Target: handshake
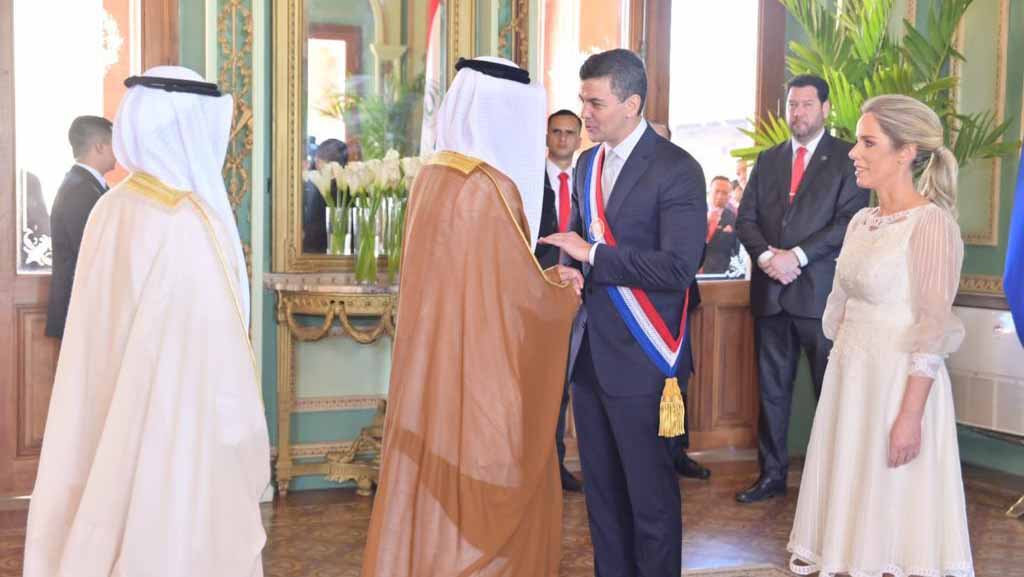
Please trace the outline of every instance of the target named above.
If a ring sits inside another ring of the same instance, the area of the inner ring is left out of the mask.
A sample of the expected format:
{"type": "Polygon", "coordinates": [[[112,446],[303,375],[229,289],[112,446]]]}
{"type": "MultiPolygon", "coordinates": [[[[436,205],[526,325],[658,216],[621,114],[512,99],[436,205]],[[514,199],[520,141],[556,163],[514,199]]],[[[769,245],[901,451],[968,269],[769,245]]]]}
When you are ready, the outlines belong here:
{"type": "Polygon", "coordinates": [[[769,247],[770,256],[768,252],[763,253],[758,259],[758,265],[768,276],[784,285],[790,284],[801,274],[800,261],[795,252],[791,250],[780,249],[773,247],[769,247]]]}

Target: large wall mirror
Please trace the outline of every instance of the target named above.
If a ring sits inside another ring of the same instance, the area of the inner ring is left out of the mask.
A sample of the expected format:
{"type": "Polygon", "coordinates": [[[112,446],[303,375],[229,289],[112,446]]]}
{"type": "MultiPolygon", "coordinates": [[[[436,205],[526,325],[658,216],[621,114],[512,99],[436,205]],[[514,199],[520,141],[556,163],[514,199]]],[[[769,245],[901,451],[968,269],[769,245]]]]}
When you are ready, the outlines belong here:
{"type": "Polygon", "coordinates": [[[439,103],[458,56],[469,55],[476,49],[474,35],[478,0],[283,0],[274,3],[274,97],[273,138],[274,270],[291,272],[352,271],[356,247],[355,224],[345,223],[340,226],[331,206],[338,203],[337,190],[317,185],[313,172],[329,162],[348,163],[382,158],[393,148],[402,158],[421,154],[421,131],[424,117],[428,118],[439,103]]]}

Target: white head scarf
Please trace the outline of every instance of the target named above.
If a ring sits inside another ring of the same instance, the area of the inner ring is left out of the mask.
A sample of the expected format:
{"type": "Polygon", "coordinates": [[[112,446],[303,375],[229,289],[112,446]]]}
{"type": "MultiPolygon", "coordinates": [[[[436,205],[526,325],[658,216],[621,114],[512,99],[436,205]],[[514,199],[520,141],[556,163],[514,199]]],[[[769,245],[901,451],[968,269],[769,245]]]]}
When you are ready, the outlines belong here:
{"type": "MultiPolygon", "coordinates": [[[[169,92],[137,85],[128,89],[121,103],[113,125],[113,149],[119,163],[131,172],[143,172],[153,176],[172,188],[193,192],[205,202],[229,236],[225,249],[237,259],[239,296],[247,328],[249,320],[249,290],[246,266],[236,222],[228,197],[222,174],[229,139],[233,110],[233,98],[229,95],[216,97],[180,92],[169,92]]],[[[157,66],[146,71],[144,76],[203,81],[200,75],[186,68],[175,66],[157,66]]]]}
{"type": "MultiPolygon", "coordinates": [[[[463,68],[457,74],[441,105],[437,119],[436,151],[449,150],[480,159],[497,168],[515,183],[519,191],[530,228],[531,249],[536,243],[543,204],[543,183],[545,167],[546,94],[542,86],[536,83],[527,85],[486,75],[470,68],[463,68]]],[[[516,64],[506,59],[490,57],[482,57],[477,59],[519,68],[516,64]]]]}

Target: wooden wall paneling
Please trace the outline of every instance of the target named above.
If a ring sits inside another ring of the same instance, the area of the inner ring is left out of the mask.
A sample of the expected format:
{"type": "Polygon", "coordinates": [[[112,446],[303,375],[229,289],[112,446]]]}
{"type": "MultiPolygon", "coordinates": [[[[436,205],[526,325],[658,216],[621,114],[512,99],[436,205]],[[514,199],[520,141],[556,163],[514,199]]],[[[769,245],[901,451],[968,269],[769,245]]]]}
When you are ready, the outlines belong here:
{"type": "Polygon", "coordinates": [[[701,450],[727,448],[751,448],[756,445],[758,401],[755,361],[753,346],[753,321],[749,306],[749,283],[744,281],[711,281],[701,283],[702,303],[692,322],[693,349],[696,370],[689,387],[688,406],[690,413],[691,450],[701,450]]]}
{"type": "Polygon", "coordinates": [[[16,381],[18,414],[17,423],[17,458],[39,457],[56,368],[59,341],[45,336],[46,304],[16,306],[16,340],[18,365],[16,381]]]}

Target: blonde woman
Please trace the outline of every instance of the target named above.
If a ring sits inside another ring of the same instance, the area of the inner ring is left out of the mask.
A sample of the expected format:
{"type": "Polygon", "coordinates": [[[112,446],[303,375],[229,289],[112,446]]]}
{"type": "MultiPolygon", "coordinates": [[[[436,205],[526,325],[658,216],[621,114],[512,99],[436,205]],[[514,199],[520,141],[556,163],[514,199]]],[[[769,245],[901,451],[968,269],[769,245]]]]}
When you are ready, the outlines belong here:
{"type": "Polygon", "coordinates": [[[887,94],[865,102],[857,128],[857,144],[850,152],[859,186],[877,191],[879,206],[862,209],[851,221],[839,259],[834,284],[823,318],[824,334],[834,342],[811,435],[790,542],[791,570],[797,574],[848,575],[855,577],[969,577],[974,575],[969,542],[950,381],[943,359],[960,345],[965,329],[951,311],[963,259],[963,246],[955,216],[957,161],[943,143],[943,129],[937,115],[915,98],[887,94]]]}

